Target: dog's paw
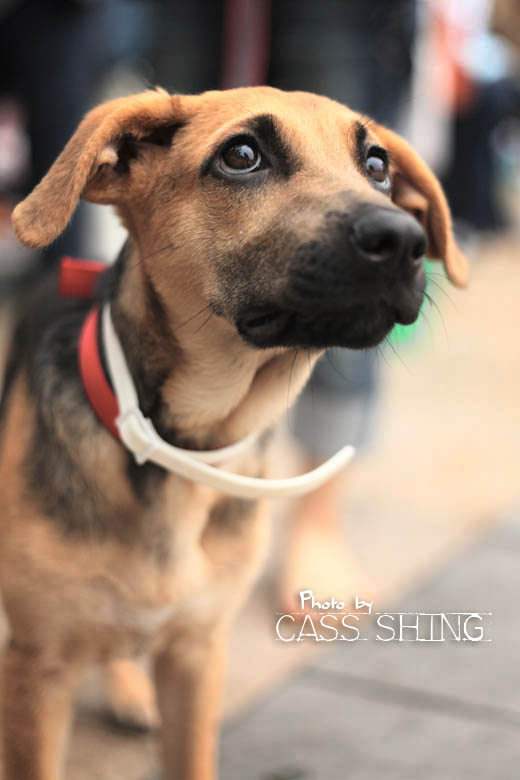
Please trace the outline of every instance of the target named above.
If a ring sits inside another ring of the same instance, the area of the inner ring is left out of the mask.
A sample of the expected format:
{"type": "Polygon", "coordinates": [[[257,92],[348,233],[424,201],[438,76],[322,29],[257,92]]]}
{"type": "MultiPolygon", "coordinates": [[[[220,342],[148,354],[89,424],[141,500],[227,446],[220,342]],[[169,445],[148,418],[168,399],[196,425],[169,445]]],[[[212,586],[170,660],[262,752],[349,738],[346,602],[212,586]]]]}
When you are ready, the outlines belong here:
{"type": "Polygon", "coordinates": [[[111,716],[120,727],[136,730],[155,730],[159,725],[160,721],[156,703],[154,690],[150,679],[142,667],[133,661],[127,660],[112,661],[107,667],[108,701],[111,716]]]}

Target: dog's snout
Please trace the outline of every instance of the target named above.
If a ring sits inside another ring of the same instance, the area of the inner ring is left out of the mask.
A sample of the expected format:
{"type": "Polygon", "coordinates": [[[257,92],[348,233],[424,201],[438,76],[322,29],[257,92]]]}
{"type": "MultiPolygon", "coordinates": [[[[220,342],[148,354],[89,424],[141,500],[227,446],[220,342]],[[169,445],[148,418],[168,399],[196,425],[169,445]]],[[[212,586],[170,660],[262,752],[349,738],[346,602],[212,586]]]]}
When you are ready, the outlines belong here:
{"type": "Polygon", "coordinates": [[[417,221],[405,212],[394,209],[377,208],[367,211],[353,221],[350,228],[350,242],[357,256],[361,259],[376,263],[384,263],[393,265],[397,262],[402,263],[415,264],[424,256],[426,249],[426,239],[423,229],[417,221]]]}

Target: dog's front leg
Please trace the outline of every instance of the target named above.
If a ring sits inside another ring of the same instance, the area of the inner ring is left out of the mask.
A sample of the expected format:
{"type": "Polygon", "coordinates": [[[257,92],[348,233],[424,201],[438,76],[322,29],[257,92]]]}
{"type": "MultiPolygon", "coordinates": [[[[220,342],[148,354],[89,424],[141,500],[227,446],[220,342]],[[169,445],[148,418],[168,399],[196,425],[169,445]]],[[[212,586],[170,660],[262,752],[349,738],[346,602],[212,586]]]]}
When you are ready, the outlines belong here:
{"type": "Polygon", "coordinates": [[[82,668],[78,665],[42,656],[37,648],[17,643],[12,639],[4,654],[2,673],[2,713],[4,780],[57,780],[62,777],[66,741],[70,724],[73,696],[82,668]]]}
{"type": "Polygon", "coordinates": [[[213,780],[216,776],[216,746],[218,731],[223,680],[228,639],[227,631],[217,630],[206,636],[185,636],[172,642],[167,649],[158,656],[155,667],[156,690],[162,725],[161,732],[164,780],[213,780]]]}

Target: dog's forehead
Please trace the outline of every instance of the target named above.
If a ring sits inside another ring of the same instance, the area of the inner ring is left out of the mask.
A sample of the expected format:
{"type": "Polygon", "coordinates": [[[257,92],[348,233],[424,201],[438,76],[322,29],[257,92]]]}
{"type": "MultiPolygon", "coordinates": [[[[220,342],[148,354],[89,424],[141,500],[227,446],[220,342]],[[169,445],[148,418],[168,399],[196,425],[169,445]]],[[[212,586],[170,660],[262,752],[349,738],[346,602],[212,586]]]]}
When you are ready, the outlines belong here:
{"type": "Polygon", "coordinates": [[[343,105],[325,97],[305,92],[288,92],[268,87],[255,87],[221,91],[207,92],[197,96],[188,96],[185,104],[189,118],[189,124],[201,143],[205,141],[210,143],[227,133],[232,133],[258,116],[271,116],[284,139],[302,151],[317,151],[320,146],[331,151],[335,148],[343,150],[355,144],[355,128],[362,118],[358,113],[343,105]]]}
{"type": "Polygon", "coordinates": [[[270,87],[251,87],[217,91],[210,91],[194,96],[189,96],[194,109],[202,112],[208,110],[232,116],[241,110],[247,113],[261,113],[272,110],[290,115],[293,111],[313,114],[317,112],[330,115],[357,116],[356,112],[341,104],[329,98],[312,93],[301,91],[285,91],[270,87]]]}

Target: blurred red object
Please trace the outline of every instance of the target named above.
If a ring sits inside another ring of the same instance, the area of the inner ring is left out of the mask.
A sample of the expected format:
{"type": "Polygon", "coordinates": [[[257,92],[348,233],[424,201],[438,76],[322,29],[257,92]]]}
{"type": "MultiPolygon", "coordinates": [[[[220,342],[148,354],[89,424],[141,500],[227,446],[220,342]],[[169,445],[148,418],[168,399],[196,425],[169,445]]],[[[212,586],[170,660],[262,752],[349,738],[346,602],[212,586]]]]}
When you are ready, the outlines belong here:
{"type": "Polygon", "coordinates": [[[61,260],[59,278],[59,296],[81,299],[86,299],[93,298],[96,286],[100,276],[106,269],[107,265],[103,262],[73,258],[65,255],[61,260]]]}

